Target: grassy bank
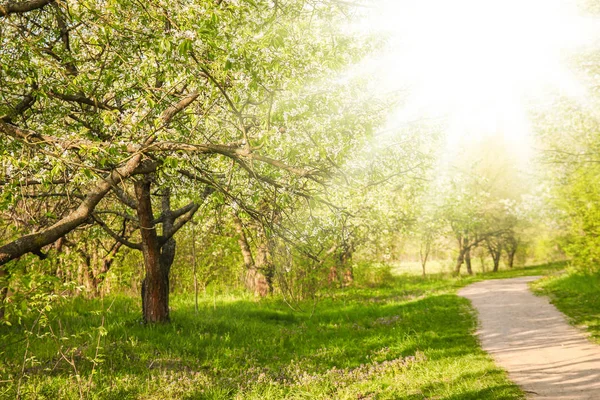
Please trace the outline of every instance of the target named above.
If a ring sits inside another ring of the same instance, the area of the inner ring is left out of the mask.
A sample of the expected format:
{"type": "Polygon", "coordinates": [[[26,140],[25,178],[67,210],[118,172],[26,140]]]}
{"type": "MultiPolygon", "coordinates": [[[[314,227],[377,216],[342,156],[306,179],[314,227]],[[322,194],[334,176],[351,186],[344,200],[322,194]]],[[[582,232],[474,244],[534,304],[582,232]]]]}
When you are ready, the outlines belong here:
{"type": "Polygon", "coordinates": [[[573,324],[587,329],[595,341],[600,343],[600,273],[587,273],[574,270],[570,270],[565,274],[554,276],[550,276],[532,284],[532,286],[537,293],[548,296],[553,304],[562,312],[567,315],[573,324]]]}
{"type": "Polygon", "coordinates": [[[103,399],[267,399],[271,398],[404,399],[521,399],[522,393],[480,348],[473,333],[477,323],[468,302],[455,295],[457,288],[479,279],[549,273],[563,266],[549,265],[457,279],[440,276],[427,277],[403,276],[392,279],[383,287],[342,289],[321,300],[314,311],[293,312],[278,299],[256,301],[246,298],[203,298],[197,314],[190,295],[175,297],[172,302],[172,324],[147,328],[139,323],[139,299],[117,296],[100,300],[73,299],[19,326],[0,327],[0,396],[46,399],[92,398],[103,399]]]}

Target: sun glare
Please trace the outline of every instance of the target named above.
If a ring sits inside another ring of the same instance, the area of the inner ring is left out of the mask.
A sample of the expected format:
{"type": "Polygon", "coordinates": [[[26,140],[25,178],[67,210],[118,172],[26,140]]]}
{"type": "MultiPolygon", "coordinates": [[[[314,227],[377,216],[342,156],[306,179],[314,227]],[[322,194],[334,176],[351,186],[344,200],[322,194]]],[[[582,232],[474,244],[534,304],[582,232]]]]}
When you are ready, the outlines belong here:
{"type": "Polygon", "coordinates": [[[389,42],[384,52],[370,63],[369,70],[381,77],[382,86],[389,90],[405,90],[407,99],[389,124],[397,124],[425,117],[444,118],[450,146],[487,135],[500,135],[526,152],[530,129],[527,117],[527,107],[543,98],[550,90],[572,96],[583,96],[585,92],[572,72],[566,67],[565,60],[575,49],[588,44],[597,37],[600,20],[582,17],[574,2],[567,0],[454,0],[383,0],[361,29],[374,33],[383,32],[389,35],[389,42]]]}

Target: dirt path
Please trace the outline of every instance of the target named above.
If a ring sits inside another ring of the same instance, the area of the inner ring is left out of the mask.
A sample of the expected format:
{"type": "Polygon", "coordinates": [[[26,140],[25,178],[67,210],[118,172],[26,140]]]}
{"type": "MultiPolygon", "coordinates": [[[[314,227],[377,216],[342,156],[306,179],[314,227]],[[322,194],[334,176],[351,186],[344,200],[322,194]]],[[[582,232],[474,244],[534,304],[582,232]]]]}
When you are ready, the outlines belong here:
{"type": "Polygon", "coordinates": [[[564,317],[546,298],[534,296],[528,289],[527,283],[535,280],[540,277],[524,277],[512,279],[490,280],[476,283],[462,289],[458,294],[470,300],[479,313],[480,328],[477,333],[485,350],[493,356],[497,363],[508,371],[510,378],[527,392],[530,399],[593,400],[600,399],[600,346],[590,343],[584,333],[569,325],[564,317]]]}

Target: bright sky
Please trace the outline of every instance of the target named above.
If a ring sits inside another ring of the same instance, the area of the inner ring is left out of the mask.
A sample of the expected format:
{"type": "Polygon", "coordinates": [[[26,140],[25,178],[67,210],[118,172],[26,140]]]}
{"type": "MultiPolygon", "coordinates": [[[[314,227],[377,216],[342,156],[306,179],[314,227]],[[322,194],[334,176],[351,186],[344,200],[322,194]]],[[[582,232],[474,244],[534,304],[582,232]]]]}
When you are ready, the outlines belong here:
{"type": "Polygon", "coordinates": [[[391,127],[422,118],[442,118],[445,123],[449,148],[458,147],[462,141],[480,138],[486,135],[503,136],[527,158],[531,144],[530,128],[527,113],[528,107],[543,99],[551,91],[579,97],[585,97],[585,89],[566,65],[565,59],[578,48],[589,45],[600,37],[600,18],[582,17],[573,0],[379,0],[370,17],[358,28],[362,31],[378,33],[382,31],[390,35],[389,44],[383,53],[368,62],[362,67],[382,78],[382,89],[406,91],[406,101],[389,123],[391,127]]]}

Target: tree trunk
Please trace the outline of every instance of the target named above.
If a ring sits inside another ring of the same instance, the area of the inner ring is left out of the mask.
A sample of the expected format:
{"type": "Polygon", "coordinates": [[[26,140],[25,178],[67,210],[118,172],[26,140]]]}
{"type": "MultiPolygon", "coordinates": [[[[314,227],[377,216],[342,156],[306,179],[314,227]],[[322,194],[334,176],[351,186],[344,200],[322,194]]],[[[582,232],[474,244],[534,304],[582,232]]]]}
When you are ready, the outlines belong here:
{"type": "Polygon", "coordinates": [[[261,237],[261,242],[258,247],[257,252],[257,256],[255,260],[256,274],[255,286],[254,291],[262,297],[264,297],[268,294],[273,292],[273,284],[272,284],[274,273],[274,268],[271,259],[271,255],[268,246],[266,234],[265,234],[263,229],[261,237]]]}
{"type": "Polygon", "coordinates": [[[516,253],[516,249],[510,249],[512,250],[508,252],[508,267],[512,269],[514,265],[514,260],[516,253]]]}
{"type": "Polygon", "coordinates": [[[143,254],[146,275],[142,283],[142,300],[143,318],[145,323],[169,322],[169,313],[168,302],[169,290],[168,273],[161,269],[161,264],[167,260],[161,260],[161,255],[159,241],[155,225],[152,211],[150,191],[151,181],[146,175],[144,178],[135,182],[135,192],[138,203],[137,212],[140,226],[142,254],[143,254]]]}
{"type": "Polygon", "coordinates": [[[502,244],[500,243],[495,243],[491,241],[488,241],[488,249],[493,261],[493,272],[497,272],[499,268],[499,264],[502,252],[502,244]]]}
{"type": "Polygon", "coordinates": [[[493,272],[497,272],[499,269],[499,257],[494,257],[493,260],[494,265],[493,268],[493,272]]]}
{"type": "Polygon", "coordinates": [[[519,246],[519,242],[517,238],[514,236],[510,236],[512,237],[509,237],[506,244],[505,249],[507,256],[507,263],[509,268],[513,268],[514,264],[514,259],[519,246]]]}
{"type": "Polygon", "coordinates": [[[352,284],[354,279],[352,265],[352,256],[353,252],[352,247],[348,246],[341,255],[340,258],[341,265],[344,270],[343,282],[344,286],[348,286],[352,284]]]}
{"type": "Polygon", "coordinates": [[[335,263],[330,267],[328,277],[328,284],[331,286],[335,285],[338,281],[338,267],[337,263],[335,263]]]}
{"type": "Polygon", "coordinates": [[[463,249],[460,249],[459,254],[457,258],[454,274],[456,276],[460,275],[460,270],[462,265],[464,261],[464,253],[463,249]]]}
{"type": "Polygon", "coordinates": [[[459,250],[459,254],[457,258],[456,263],[454,274],[455,276],[459,276],[461,267],[464,262],[465,258],[465,255],[468,248],[464,245],[467,243],[467,240],[461,237],[458,238],[459,250]]]}
{"type": "Polygon", "coordinates": [[[465,252],[465,262],[467,270],[467,272],[470,274],[468,275],[473,275],[471,260],[471,249],[472,248],[468,247],[465,252]]]}
{"type": "Polygon", "coordinates": [[[427,240],[426,241],[424,249],[423,247],[423,243],[421,243],[420,252],[419,251],[422,269],[422,276],[426,278],[426,265],[430,251],[431,247],[431,243],[427,240]]]}
{"type": "MultiPolygon", "coordinates": [[[[198,314],[198,284],[197,271],[196,248],[196,243],[195,222],[192,225],[192,259],[193,275],[194,295],[194,299],[195,313],[198,314]]],[[[207,286],[204,286],[205,291],[207,286]]]]}
{"type": "Polygon", "coordinates": [[[256,261],[255,261],[241,221],[238,216],[234,214],[233,218],[236,231],[238,234],[238,241],[246,269],[245,282],[245,287],[256,295],[264,298],[269,292],[270,286],[265,275],[258,269],[259,263],[264,263],[266,259],[265,249],[259,248],[256,261]]]}
{"type": "MultiPolygon", "coordinates": [[[[176,250],[176,241],[173,234],[175,219],[172,214],[170,203],[170,195],[171,197],[170,189],[166,188],[164,191],[162,198],[162,215],[164,218],[162,227],[163,233],[163,237],[169,237],[160,247],[160,253],[159,264],[161,273],[165,278],[167,294],[169,291],[169,281],[170,271],[175,258],[176,250]]],[[[167,297],[167,310],[168,308],[168,295],[167,297]]]]}

